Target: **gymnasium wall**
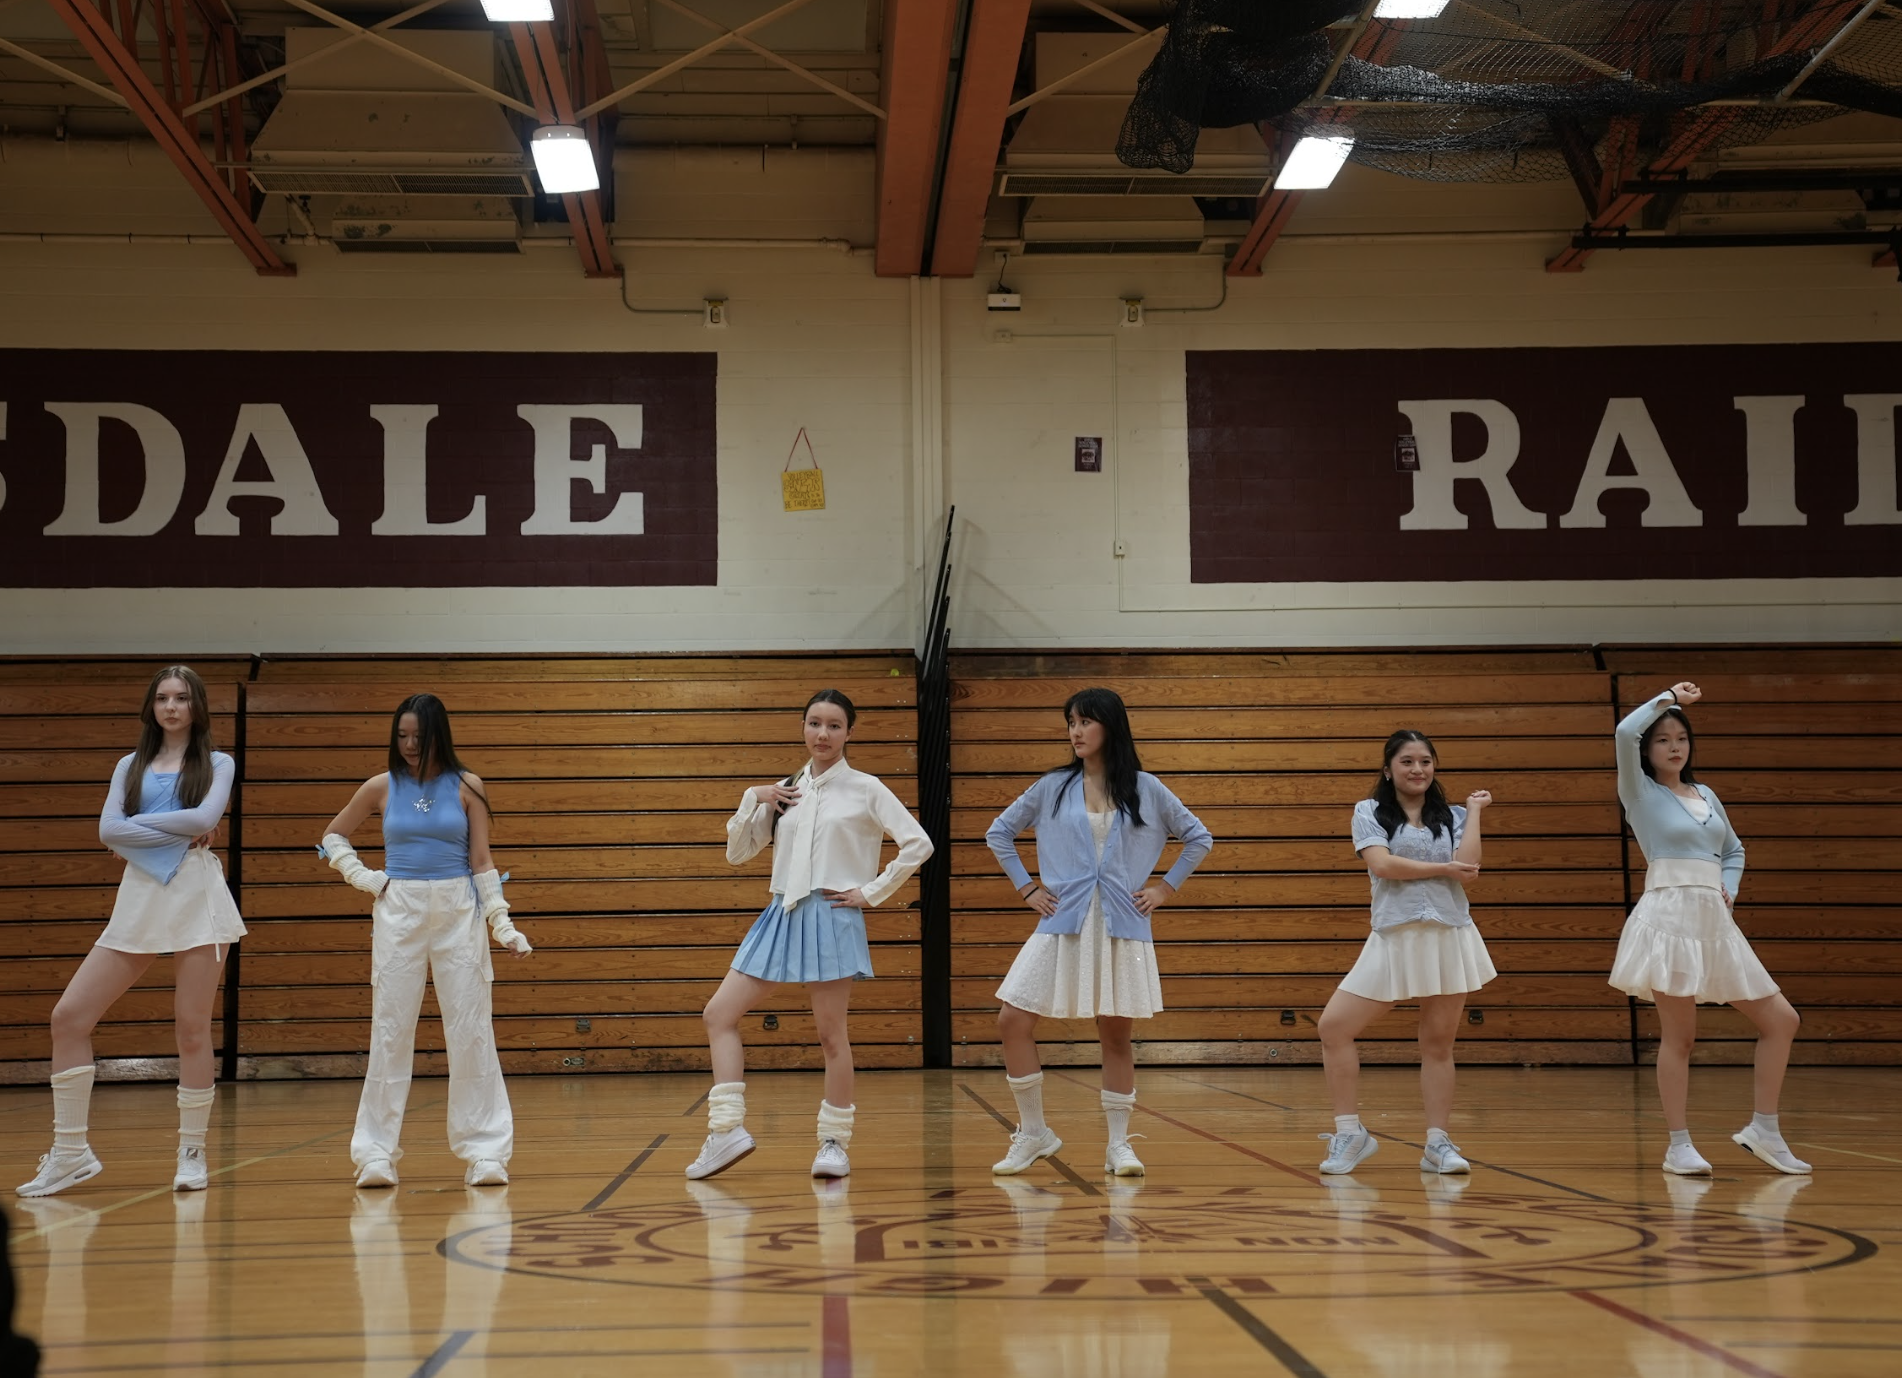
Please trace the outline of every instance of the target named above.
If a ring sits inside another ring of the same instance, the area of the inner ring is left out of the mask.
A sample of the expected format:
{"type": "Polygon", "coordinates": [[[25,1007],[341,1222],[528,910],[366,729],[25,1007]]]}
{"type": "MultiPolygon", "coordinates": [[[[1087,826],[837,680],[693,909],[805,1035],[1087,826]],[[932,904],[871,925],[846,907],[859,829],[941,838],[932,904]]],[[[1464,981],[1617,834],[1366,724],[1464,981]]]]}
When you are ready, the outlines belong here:
{"type": "MultiPolygon", "coordinates": [[[[1258,278],[1224,282],[1214,258],[1013,258],[1003,270],[1025,309],[1007,317],[983,309],[995,259],[975,281],[881,281],[866,254],[832,246],[870,236],[871,163],[852,153],[624,154],[621,236],[627,283],[588,282],[560,244],[509,257],[341,257],[325,246],[292,246],[298,277],[258,279],[152,168],[150,151],[119,146],[4,159],[0,191],[68,205],[75,234],[206,234],[206,243],[0,238],[0,349],[507,352],[709,351],[717,355],[718,584],[710,587],[261,588],[236,567],[229,587],[168,594],[160,561],[145,588],[44,588],[8,598],[0,644],[14,652],[417,652],[877,649],[917,643],[922,570],[934,561],[946,506],[959,509],[952,635],[957,646],[1411,646],[1623,641],[1845,641],[1895,634],[1896,578],[1701,576],[1696,565],[1664,582],[1632,578],[1616,559],[1581,564],[1575,577],[1438,580],[1432,567],[1404,579],[1215,584],[1191,578],[1185,360],[1190,351],[1313,351],[1877,343],[1902,334],[1902,289],[1855,248],[1599,255],[1577,276],[1541,270],[1576,218],[1566,187],[1441,189],[1352,168],[1328,199],[1313,198],[1258,278]],[[801,426],[827,476],[824,512],[783,512],[777,475],[801,426]],[[657,246],[705,230],[710,206],[722,237],[805,238],[815,247],[696,249],[657,246]],[[1103,471],[1074,470],[1076,438],[1103,437],[1103,471]],[[697,314],[703,297],[727,299],[731,325],[709,330],[697,314]],[[118,177],[149,183],[136,213],[109,192],[118,177]],[[1117,325],[1123,297],[1142,297],[1148,317],[1138,329],[1117,325]]],[[[0,436],[0,476],[59,456],[22,456],[0,436]]],[[[12,402],[19,432],[38,398],[12,402]]]]}

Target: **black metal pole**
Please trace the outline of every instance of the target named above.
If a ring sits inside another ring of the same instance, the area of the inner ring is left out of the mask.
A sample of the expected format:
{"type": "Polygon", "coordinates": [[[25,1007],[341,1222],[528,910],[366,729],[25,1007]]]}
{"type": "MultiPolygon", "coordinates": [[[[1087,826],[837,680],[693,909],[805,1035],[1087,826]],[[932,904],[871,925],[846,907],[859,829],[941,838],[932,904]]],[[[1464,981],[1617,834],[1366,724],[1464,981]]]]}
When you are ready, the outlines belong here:
{"type": "Polygon", "coordinates": [[[920,927],[923,1064],[930,1069],[952,1066],[951,931],[951,843],[950,682],[948,670],[950,546],[955,506],[947,514],[940,564],[932,593],[917,680],[919,818],[935,850],[921,871],[920,927]]]}

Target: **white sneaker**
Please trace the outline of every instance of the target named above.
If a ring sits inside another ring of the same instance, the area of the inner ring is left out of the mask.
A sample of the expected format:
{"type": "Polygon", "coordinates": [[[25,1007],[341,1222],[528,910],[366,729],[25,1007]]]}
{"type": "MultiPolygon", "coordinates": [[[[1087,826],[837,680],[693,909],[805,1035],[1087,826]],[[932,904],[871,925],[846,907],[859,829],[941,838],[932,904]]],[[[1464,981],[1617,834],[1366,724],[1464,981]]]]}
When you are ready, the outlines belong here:
{"type": "Polygon", "coordinates": [[[1666,1172],[1684,1176],[1700,1176],[1712,1174],[1711,1164],[1700,1155],[1691,1144],[1670,1145],[1662,1165],[1666,1172]]]}
{"type": "Polygon", "coordinates": [[[103,1165],[89,1146],[78,1150],[54,1150],[40,1157],[38,1171],[34,1179],[16,1188],[17,1194],[24,1197],[41,1197],[50,1196],[97,1176],[103,1171],[103,1165]]]}
{"type": "MultiPolygon", "coordinates": [[[[1109,1143],[1106,1152],[1105,1172],[1118,1177],[1145,1176],[1146,1169],[1127,1140],[1109,1143]]],[[[1129,1137],[1143,1137],[1137,1134],[1129,1137]]]]}
{"type": "Polygon", "coordinates": [[[684,1171],[688,1179],[697,1180],[712,1176],[724,1170],[754,1151],[756,1144],[749,1132],[741,1125],[727,1131],[708,1135],[698,1156],[684,1171]]]}
{"type": "Polygon", "coordinates": [[[392,1163],[387,1160],[374,1160],[363,1165],[357,1175],[355,1185],[359,1188],[379,1188],[394,1187],[398,1182],[398,1177],[392,1163]]]}
{"type": "Polygon", "coordinates": [[[1012,1133],[1009,1150],[1004,1158],[992,1166],[993,1173],[999,1175],[1014,1175],[1022,1172],[1039,1160],[1054,1155],[1062,1149],[1062,1140],[1046,1127],[1037,1133],[1027,1133],[1021,1129],[1012,1133]]]}
{"type": "Polygon", "coordinates": [[[1323,1174],[1344,1174],[1352,1172],[1357,1165],[1378,1151],[1378,1140],[1364,1127],[1360,1130],[1316,1135],[1328,1143],[1328,1155],[1318,1167],[1323,1174]]]}
{"type": "Polygon", "coordinates": [[[472,1161],[465,1172],[465,1185],[472,1187],[491,1186],[507,1186],[510,1180],[505,1165],[499,1161],[483,1159],[472,1161]]]}
{"type": "Polygon", "coordinates": [[[1460,1153],[1457,1147],[1448,1140],[1437,1140],[1426,1143],[1420,1165],[1421,1169],[1442,1174],[1461,1174],[1470,1172],[1470,1164],[1460,1153]]]}
{"type": "Polygon", "coordinates": [[[1791,1175],[1806,1175],[1812,1171],[1811,1165],[1795,1157],[1780,1136],[1770,1134],[1758,1128],[1753,1122],[1731,1136],[1732,1141],[1780,1172],[1791,1175]]]}
{"type": "Polygon", "coordinates": [[[177,1155],[177,1169],[173,1184],[173,1190],[202,1191],[208,1188],[208,1164],[204,1146],[180,1146],[177,1155]]]}
{"type": "Polygon", "coordinates": [[[814,1178],[843,1178],[850,1173],[849,1159],[844,1147],[835,1139],[826,1139],[821,1143],[812,1165],[811,1173],[814,1178]]]}

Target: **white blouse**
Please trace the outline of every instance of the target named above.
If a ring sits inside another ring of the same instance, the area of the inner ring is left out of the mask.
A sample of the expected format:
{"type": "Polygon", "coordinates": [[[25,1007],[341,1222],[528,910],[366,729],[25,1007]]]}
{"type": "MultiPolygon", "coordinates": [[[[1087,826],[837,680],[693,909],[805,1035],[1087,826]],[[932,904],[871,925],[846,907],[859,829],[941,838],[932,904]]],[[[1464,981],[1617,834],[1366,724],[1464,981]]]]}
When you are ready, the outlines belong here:
{"type": "Polygon", "coordinates": [[[780,814],[775,834],[773,806],[750,787],[727,825],[729,863],[744,864],[770,843],[774,848],[771,888],[788,911],[813,891],[859,888],[870,906],[877,906],[898,889],[934,852],[929,837],[897,797],[878,777],[855,771],[843,757],[818,776],[812,776],[810,761],[792,781],[803,797],[780,814]],[[881,871],[877,868],[881,845],[887,833],[898,843],[898,855],[881,871]]]}

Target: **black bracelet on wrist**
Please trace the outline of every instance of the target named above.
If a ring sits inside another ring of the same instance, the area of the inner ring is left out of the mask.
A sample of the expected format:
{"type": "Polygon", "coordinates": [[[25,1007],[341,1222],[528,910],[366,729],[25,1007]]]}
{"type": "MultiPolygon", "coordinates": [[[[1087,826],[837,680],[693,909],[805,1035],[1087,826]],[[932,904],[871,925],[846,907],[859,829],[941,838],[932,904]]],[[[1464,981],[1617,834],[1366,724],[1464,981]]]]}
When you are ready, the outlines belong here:
{"type": "Polygon", "coordinates": [[[1667,689],[1666,693],[1670,694],[1674,704],[1678,704],[1679,700],[1674,689],[1667,689]]]}

